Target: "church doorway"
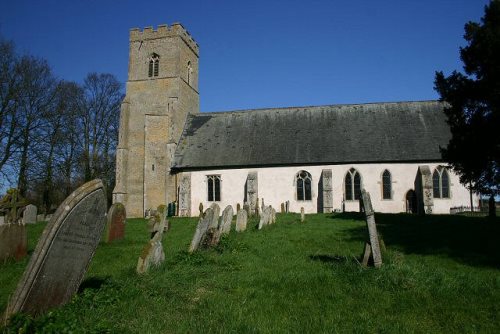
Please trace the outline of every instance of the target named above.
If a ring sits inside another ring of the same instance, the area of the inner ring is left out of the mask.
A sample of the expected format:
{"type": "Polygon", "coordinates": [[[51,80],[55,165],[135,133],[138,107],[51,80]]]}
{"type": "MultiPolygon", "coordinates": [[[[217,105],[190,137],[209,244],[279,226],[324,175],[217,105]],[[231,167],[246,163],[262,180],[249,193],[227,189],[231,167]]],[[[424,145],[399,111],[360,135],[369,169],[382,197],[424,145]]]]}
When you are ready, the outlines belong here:
{"type": "Polygon", "coordinates": [[[412,189],[410,189],[406,194],[405,198],[406,208],[406,212],[414,214],[417,213],[417,204],[415,191],[412,189]]]}

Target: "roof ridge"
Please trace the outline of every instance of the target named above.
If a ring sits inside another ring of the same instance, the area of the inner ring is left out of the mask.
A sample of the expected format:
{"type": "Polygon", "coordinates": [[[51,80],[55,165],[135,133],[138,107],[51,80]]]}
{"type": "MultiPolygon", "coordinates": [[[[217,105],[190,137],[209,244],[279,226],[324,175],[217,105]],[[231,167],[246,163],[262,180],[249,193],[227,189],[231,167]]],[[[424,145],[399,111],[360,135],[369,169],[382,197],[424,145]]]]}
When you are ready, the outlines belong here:
{"type": "Polygon", "coordinates": [[[252,111],[261,111],[288,110],[297,109],[316,108],[337,107],[358,106],[381,105],[409,104],[423,104],[440,103],[443,101],[437,100],[419,100],[417,101],[403,101],[381,102],[355,103],[339,104],[314,105],[298,106],[278,107],[264,108],[242,109],[231,110],[223,111],[201,112],[193,115],[198,116],[218,114],[222,114],[241,113],[252,111]]]}

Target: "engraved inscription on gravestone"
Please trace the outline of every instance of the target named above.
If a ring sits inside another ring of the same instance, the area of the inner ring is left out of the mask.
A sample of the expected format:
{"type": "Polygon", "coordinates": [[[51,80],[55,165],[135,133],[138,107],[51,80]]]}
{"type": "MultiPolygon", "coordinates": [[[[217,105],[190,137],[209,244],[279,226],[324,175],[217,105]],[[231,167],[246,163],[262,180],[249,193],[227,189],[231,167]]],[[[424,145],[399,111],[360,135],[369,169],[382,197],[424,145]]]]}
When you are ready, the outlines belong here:
{"type": "Polygon", "coordinates": [[[97,179],[83,185],[71,194],[59,207],[50,222],[45,229],[11,300],[6,311],[6,318],[17,311],[36,315],[69,301],[78,288],[86,272],[88,266],[98,244],[106,222],[106,197],[102,181],[97,179]]]}

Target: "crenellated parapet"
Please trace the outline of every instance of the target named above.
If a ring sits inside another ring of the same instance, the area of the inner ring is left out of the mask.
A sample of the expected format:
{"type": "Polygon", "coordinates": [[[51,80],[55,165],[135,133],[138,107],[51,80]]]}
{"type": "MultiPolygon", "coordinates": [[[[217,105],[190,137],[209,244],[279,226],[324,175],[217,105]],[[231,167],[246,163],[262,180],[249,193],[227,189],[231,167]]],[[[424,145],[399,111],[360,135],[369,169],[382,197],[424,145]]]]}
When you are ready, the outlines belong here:
{"type": "Polygon", "coordinates": [[[181,37],[184,42],[190,47],[197,56],[199,55],[199,47],[196,41],[192,37],[186,29],[179,23],[174,23],[170,26],[163,24],[158,26],[156,30],[152,27],[145,27],[142,31],[138,28],[134,28],[130,30],[130,42],[156,39],[168,37],[181,37]]]}

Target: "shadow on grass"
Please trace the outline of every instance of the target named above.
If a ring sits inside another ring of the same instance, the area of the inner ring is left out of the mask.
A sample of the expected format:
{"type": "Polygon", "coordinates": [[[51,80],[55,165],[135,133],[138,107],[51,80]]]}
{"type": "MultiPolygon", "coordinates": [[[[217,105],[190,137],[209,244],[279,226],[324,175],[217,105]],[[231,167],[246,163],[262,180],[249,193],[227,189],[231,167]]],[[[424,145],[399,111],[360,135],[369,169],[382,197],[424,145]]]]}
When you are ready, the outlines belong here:
{"type": "Polygon", "coordinates": [[[344,264],[355,262],[357,262],[352,258],[350,258],[345,256],[335,255],[320,254],[316,254],[314,255],[310,255],[309,258],[310,259],[314,261],[317,261],[325,263],[344,264]]]}
{"type": "Polygon", "coordinates": [[[80,285],[77,293],[82,293],[84,290],[89,289],[96,290],[100,289],[102,285],[106,283],[110,280],[110,276],[106,276],[108,277],[91,277],[84,280],[80,285]]]}
{"type": "MultiPolygon", "coordinates": [[[[435,215],[421,216],[406,214],[386,214],[376,213],[375,218],[378,230],[388,250],[395,248],[407,254],[435,254],[445,256],[466,264],[474,266],[486,266],[500,268],[500,248],[497,246],[500,238],[500,219],[491,219],[484,217],[469,217],[453,215],[435,215]]],[[[366,226],[359,226],[346,231],[350,240],[363,242],[368,238],[366,226]]],[[[345,214],[331,216],[337,219],[355,219],[359,215],[363,221],[363,214],[358,214],[345,213],[345,214]]]]}

